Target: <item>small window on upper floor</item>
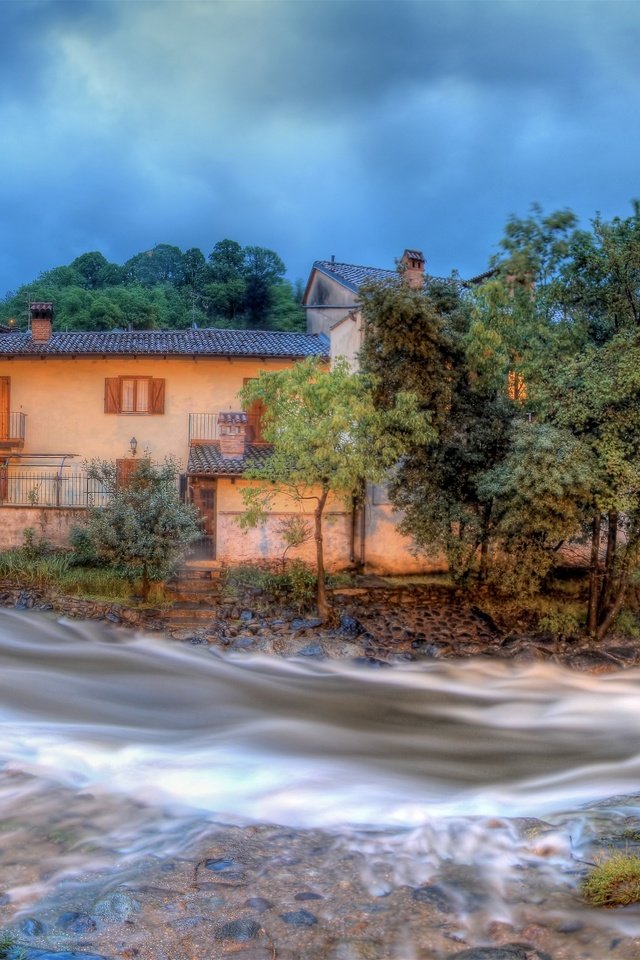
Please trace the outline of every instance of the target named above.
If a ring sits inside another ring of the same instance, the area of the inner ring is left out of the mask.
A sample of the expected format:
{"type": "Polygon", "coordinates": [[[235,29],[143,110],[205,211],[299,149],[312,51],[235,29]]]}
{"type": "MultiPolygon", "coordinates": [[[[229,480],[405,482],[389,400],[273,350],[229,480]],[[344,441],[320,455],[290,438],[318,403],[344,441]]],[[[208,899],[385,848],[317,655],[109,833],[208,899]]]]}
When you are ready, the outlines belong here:
{"type": "Polygon", "coordinates": [[[115,377],[105,379],[105,394],[104,413],[133,414],[163,414],[165,401],[165,380],[160,378],[142,377],[115,377]]]}

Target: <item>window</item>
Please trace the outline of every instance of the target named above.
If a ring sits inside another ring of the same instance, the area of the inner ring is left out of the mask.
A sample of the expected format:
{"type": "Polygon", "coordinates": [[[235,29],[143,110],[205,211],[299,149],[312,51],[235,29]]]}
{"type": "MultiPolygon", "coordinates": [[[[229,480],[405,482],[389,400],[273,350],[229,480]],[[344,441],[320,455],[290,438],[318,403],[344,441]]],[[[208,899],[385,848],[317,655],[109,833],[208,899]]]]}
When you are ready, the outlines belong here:
{"type": "Polygon", "coordinates": [[[164,379],[145,377],[117,377],[105,379],[105,398],[104,413],[133,414],[164,414],[165,384],[164,379]]]}

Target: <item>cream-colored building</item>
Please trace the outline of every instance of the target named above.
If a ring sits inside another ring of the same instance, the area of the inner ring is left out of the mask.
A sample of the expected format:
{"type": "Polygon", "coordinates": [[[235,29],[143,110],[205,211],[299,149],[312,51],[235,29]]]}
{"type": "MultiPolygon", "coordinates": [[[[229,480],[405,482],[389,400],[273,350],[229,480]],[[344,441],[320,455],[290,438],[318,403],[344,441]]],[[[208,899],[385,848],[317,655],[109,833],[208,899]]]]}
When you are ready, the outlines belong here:
{"type": "MultiPolygon", "coordinates": [[[[54,331],[51,303],[32,304],[31,329],[25,333],[0,331],[0,549],[22,543],[24,527],[44,526],[47,538],[59,545],[67,544],[69,530],[89,503],[99,503],[103,492],[87,479],[83,463],[94,458],[116,461],[123,480],[142,456],[159,461],[172,456],[181,474],[183,494],[200,509],[204,534],[194,553],[201,558],[233,561],[279,557],[285,548],[278,532],[280,522],[299,508],[282,496],[264,528],[242,533],[236,521],[242,510],[243,470],[269,453],[260,433],[260,410],[240,411],[237,392],[263,370],[279,370],[312,355],[328,361],[328,339],[322,335],[264,331],[234,331],[225,329],[63,333],[54,331]]],[[[348,566],[351,553],[351,512],[338,500],[328,506],[327,551],[329,567],[348,566]]],[[[313,556],[313,544],[307,544],[297,554],[313,556]]]]}

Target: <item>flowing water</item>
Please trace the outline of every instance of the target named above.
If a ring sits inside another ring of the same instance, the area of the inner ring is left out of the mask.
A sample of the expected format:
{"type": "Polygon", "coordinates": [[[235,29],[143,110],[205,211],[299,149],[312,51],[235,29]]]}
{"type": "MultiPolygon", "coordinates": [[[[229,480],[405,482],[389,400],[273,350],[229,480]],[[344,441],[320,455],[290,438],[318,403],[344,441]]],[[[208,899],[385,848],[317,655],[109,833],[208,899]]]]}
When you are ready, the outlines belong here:
{"type": "MultiPolygon", "coordinates": [[[[261,824],[281,825],[280,845],[309,831],[330,838],[329,847],[356,865],[365,896],[381,901],[402,888],[432,887],[448,897],[460,928],[486,940],[491,924],[523,924],[536,903],[562,927],[586,916],[575,890],[586,861],[593,857],[593,839],[605,834],[633,836],[640,817],[640,673],[636,670],[594,677],[547,665],[520,667],[488,661],[438,662],[380,670],[338,662],[218,656],[209,650],[86,623],[62,622],[43,615],[2,611],[0,621],[0,889],[16,922],[80,883],[107,877],[109,890],[125,884],[139,866],[188,856],[220,829],[234,824],[258,836],[261,824]]],[[[640,935],[640,914],[634,909],[600,914],[588,910],[588,923],[632,938],[640,935]]],[[[579,958],[593,954],[569,951],[558,955],[579,958]]]]}

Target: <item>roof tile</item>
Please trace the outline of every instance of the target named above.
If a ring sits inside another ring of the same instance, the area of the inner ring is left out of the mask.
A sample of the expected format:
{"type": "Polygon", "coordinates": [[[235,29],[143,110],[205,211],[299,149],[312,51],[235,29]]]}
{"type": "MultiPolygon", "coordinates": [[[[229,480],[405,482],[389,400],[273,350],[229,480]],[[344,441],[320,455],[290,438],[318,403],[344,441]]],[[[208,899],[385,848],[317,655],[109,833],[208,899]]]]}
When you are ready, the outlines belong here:
{"type": "Polygon", "coordinates": [[[210,328],[197,330],[126,331],[54,333],[47,342],[33,342],[30,333],[0,333],[0,356],[39,356],[114,355],[237,357],[267,357],[300,358],[310,356],[327,357],[329,350],[328,340],[324,336],[299,333],[255,330],[235,330],[210,328]]]}
{"type": "Polygon", "coordinates": [[[207,444],[193,445],[190,450],[187,472],[190,475],[229,476],[240,476],[249,468],[262,467],[271,455],[273,448],[269,445],[246,444],[244,457],[235,458],[223,457],[220,451],[220,446],[218,442],[207,444]]]}

